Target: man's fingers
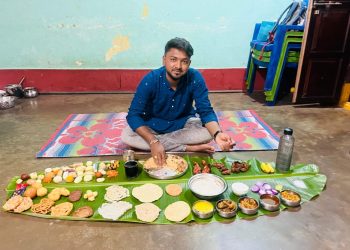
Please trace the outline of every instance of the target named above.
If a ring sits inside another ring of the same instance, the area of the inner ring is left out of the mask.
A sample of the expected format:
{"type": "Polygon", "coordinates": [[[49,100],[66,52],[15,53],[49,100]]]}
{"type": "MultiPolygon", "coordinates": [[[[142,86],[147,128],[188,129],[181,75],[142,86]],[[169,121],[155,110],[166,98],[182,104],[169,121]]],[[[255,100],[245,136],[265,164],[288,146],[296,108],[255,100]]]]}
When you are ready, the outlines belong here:
{"type": "Polygon", "coordinates": [[[165,154],[163,153],[161,153],[160,158],[160,164],[163,165],[165,164],[165,154]]]}

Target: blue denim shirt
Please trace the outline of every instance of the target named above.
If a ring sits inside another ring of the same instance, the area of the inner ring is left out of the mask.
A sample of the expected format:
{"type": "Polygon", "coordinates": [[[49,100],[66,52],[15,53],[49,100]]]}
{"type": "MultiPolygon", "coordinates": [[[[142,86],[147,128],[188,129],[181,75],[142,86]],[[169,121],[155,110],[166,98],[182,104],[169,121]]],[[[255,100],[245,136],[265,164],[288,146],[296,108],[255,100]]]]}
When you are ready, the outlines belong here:
{"type": "Polygon", "coordinates": [[[138,87],[131,103],[127,117],[127,122],[134,132],[139,126],[147,126],[158,133],[169,133],[183,128],[186,122],[190,117],[194,117],[198,114],[203,124],[213,121],[217,121],[216,115],[208,98],[208,90],[204,80],[199,71],[191,68],[188,71],[181,79],[176,90],[173,90],[166,78],[166,70],[164,66],[160,68],[152,71],[143,78],[138,87]],[[195,109],[193,106],[193,100],[195,103],[195,109]]]}

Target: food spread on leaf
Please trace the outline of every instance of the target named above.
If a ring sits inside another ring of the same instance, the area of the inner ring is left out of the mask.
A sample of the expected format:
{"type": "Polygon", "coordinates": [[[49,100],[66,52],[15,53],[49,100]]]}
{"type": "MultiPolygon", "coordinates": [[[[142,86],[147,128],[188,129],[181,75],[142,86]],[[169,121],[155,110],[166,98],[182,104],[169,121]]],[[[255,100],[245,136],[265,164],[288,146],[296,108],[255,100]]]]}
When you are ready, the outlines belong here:
{"type": "MultiPolygon", "coordinates": [[[[274,169],[269,168],[269,163],[255,161],[231,161],[195,158],[189,163],[192,168],[192,179],[185,177],[175,180],[155,180],[145,175],[140,175],[132,181],[126,178],[124,170],[119,171],[119,161],[112,161],[76,163],[67,166],[47,168],[42,172],[23,173],[13,179],[7,190],[8,198],[3,205],[3,210],[14,213],[21,213],[48,218],[53,217],[61,219],[71,218],[75,220],[111,220],[134,221],[149,223],[187,222],[198,217],[202,219],[211,218],[215,212],[214,218],[218,219],[220,215],[225,219],[234,217],[238,208],[243,212],[238,214],[238,218],[244,213],[247,217],[256,214],[258,209],[263,209],[265,204],[280,207],[279,200],[288,207],[300,205],[302,199],[299,193],[284,188],[299,189],[303,195],[310,188],[309,175],[306,180],[298,171],[298,174],[280,182],[280,174],[269,177],[263,173],[274,173],[274,169]],[[256,175],[261,175],[257,181],[250,177],[234,175],[249,170],[253,166],[251,173],[259,171],[256,175]],[[232,188],[226,190],[228,182],[232,188]],[[221,175],[232,175],[227,178],[221,175]],[[206,217],[197,216],[211,214],[206,217]],[[213,199],[214,195],[221,198],[213,199]],[[238,199],[238,203],[232,201],[238,199]]],[[[163,175],[171,173],[178,177],[188,169],[188,163],[183,157],[168,154],[166,166],[155,166],[153,157],[146,161],[144,167],[146,173],[160,171],[163,175]]]]}

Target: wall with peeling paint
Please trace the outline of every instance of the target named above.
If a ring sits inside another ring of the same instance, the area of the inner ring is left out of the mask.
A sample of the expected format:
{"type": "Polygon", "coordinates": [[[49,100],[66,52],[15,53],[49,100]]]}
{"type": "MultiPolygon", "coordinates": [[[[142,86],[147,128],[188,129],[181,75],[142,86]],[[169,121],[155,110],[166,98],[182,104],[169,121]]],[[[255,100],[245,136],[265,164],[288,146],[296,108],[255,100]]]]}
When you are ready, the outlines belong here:
{"type": "Polygon", "coordinates": [[[148,69],[160,66],[164,46],[167,40],[176,36],[187,38],[192,44],[194,48],[194,55],[191,66],[199,68],[243,68],[246,64],[249,45],[255,23],[264,20],[275,20],[292,0],[250,0],[240,1],[224,0],[220,1],[188,0],[167,1],[147,0],[142,1],[132,0],[107,0],[103,1],[91,0],[82,1],[78,0],[62,0],[58,1],[32,0],[28,1],[18,0],[0,1],[0,31],[1,35],[0,50],[0,68],[5,69],[148,69]]]}

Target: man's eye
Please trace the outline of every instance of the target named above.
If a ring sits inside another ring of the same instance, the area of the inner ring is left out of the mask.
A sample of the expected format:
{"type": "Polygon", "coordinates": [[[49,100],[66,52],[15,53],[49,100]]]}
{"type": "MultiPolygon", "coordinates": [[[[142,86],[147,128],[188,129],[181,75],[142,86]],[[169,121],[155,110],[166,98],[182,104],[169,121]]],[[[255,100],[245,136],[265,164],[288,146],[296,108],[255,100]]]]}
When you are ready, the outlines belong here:
{"type": "Polygon", "coordinates": [[[174,58],[170,58],[171,63],[172,62],[175,62],[177,60],[174,58]]]}
{"type": "Polygon", "coordinates": [[[189,63],[189,61],[183,61],[183,64],[188,65],[189,63]]]}

